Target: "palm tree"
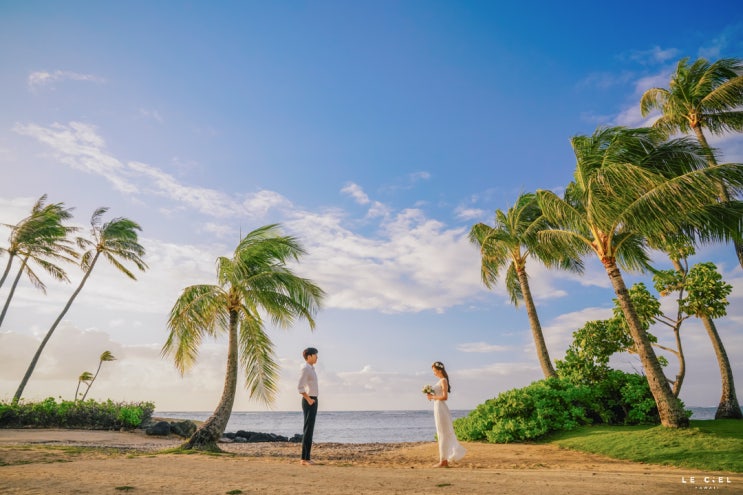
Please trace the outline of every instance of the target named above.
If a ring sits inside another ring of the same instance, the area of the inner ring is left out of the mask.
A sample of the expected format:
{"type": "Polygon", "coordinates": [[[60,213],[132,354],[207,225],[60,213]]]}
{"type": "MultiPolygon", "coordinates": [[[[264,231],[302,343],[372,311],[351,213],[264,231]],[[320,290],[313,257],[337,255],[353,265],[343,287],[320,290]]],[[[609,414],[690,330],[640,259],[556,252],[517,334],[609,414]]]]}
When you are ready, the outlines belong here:
{"type": "Polygon", "coordinates": [[[716,267],[713,263],[708,262],[695,265],[689,272],[686,282],[688,286],[689,297],[683,301],[685,311],[700,318],[713,346],[721,375],[722,389],[721,398],[716,412],[715,419],[743,419],[743,414],[737,398],[732,370],[727,353],[713,319],[727,315],[726,308],[728,304],[727,297],[732,290],[732,286],[724,282],[716,267]]]}
{"type": "Polygon", "coordinates": [[[88,383],[93,377],[93,376],[90,372],[86,371],[84,371],[79,377],[75,395],[74,401],[78,401],[79,391],[81,383],[88,383]]]}
{"type": "Polygon", "coordinates": [[[259,228],[249,233],[240,241],[231,258],[221,257],[217,259],[217,285],[197,285],[186,287],[171,310],[168,325],[170,332],[161,352],[165,356],[172,356],[178,370],[183,374],[196,363],[199,347],[205,337],[215,337],[224,333],[228,333],[228,351],[225,381],[221,399],[213,414],[191,437],[182,447],[187,449],[219,450],[217,443],[224,431],[230,416],[236,392],[239,360],[251,397],[255,396],[266,403],[272,402],[277,388],[278,366],[274,359],[273,345],[264,328],[262,313],[271,318],[274,324],[288,328],[298,317],[308,320],[311,330],[315,327],[314,315],[319,308],[324,292],[309,280],[295,275],[287,266],[287,261],[296,260],[305,252],[294,237],[280,235],[279,226],[274,224],[259,228]]]}
{"type": "Polygon", "coordinates": [[[93,241],[82,238],[78,238],[78,246],[83,250],[87,249],[81,256],[81,268],[85,271],[80,283],[42,341],[27,370],[14,396],[13,403],[19,400],[45,346],[90,276],[101,254],[106,259],[116,268],[132,280],[136,280],[134,274],[122,263],[131,262],[141,271],[147,270],[147,266],[142,257],[145,253],[145,249],[138,243],[138,233],[141,229],[137,223],[125,218],[117,218],[102,224],[102,218],[109,208],[96,209],[91,218],[91,234],[93,241]]]}
{"type": "MultiPolygon", "coordinates": [[[[643,94],[640,104],[642,116],[646,116],[654,110],[659,110],[662,114],[652,125],[668,136],[677,132],[686,133],[693,132],[700,144],[706,149],[709,166],[715,166],[717,161],[703,131],[705,129],[714,135],[721,135],[730,131],[743,132],[743,61],[734,58],[722,59],[712,63],[701,57],[689,66],[689,58],[684,58],[678,62],[676,69],[670,80],[669,88],[651,88],[643,94]]],[[[736,253],[740,264],[743,268],[743,242],[740,231],[734,240],[736,253]]],[[[731,197],[730,192],[720,186],[719,197],[721,201],[728,201],[731,197]]]]}
{"type": "Polygon", "coordinates": [[[107,350],[102,353],[99,359],[99,364],[97,369],[94,375],[88,379],[87,383],[87,387],[85,392],[81,400],[84,401],[93,383],[97,377],[100,371],[103,362],[110,362],[116,360],[115,356],[111,352],[107,350]]]}
{"type": "Polygon", "coordinates": [[[16,225],[5,225],[12,229],[7,250],[0,248],[0,253],[4,251],[10,255],[0,282],[1,287],[5,281],[16,256],[21,258],[21,265],[11,287],[0,315],[0,326],[4,320],[9,306],[21,277],[24,272],[33,285],[46,293],[45,285],[30,266],[31,262],[35,263],[57,280],[69,281],[66,272],[52,261],[58,260],[72,262],[78,255],[71,246],[68,236],[79,229],[64,225],[65,221],[71,218],[71,209],[65,208],[63,203],[45,205],[46,195],[44,195],[33,205],[31,214],[16,225]]]}
{"type": "Polygon", "coordinates": [[[741,216],[741,202],[718,203],[717,193],[720,182],[732,190],[739,190],[743,184],[743,165],[729,164],[706,167],[704,150],[696,143],[686,138],[662,142],[653,129],[628,129],[616,127],[596,130],[592,136],[575,136],[571,142],[577,161],[574,178],[562,199],[551,191],[539,190],[537,194],[543,214],[556,226],[540,232],[540,238],[558,241],[577,254],[594,253],[602,263],[616,295],[657,405],[662,425],[672,427],[688,426],[688,419],[681,404],[674,396],[650,341],[632,304],[620,267],[624,270],[642,271],[648,268],[647,240],[660,238],[680,229],[694,229],[706,237],[723,237],[731,235],[731,223],[739,223],[741,216]]]}
{"type": "Polygon", "coordinates": [[[531,257],[535,257],[549,266],[559,264],[564,268],[580,272],[583,268],[580,261],[557,256],[548,251],[546,243],[538,243],[536,233],[546,226],[533,192],[520,195],[515,204],[505,213],[499,209],[495,211],[495,227],[480,222],[473,226],[469,234],[470,241],[479,247],[482,259],[481,270],[481,277],[485,286],[490,289],[495,284],[502,269],[507,266],[506,287],[512,302],[516,307],[522,299],[525,304],[539,361],[545,378],[557,376],[549,355],[529,284],[526,268],[526,261],[531,257]]]}

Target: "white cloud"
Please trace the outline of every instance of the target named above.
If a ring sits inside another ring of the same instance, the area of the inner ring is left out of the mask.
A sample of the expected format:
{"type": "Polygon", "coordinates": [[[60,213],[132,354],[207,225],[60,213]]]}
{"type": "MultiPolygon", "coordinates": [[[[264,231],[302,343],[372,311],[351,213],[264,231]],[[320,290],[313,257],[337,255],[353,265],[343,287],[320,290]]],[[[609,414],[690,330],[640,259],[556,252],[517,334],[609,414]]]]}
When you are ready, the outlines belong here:
{"type": "Polygon", "coordinates": [[[285,196],[273,191],[263,190],[256,193],[248,194],[245,200],[243,201],[244,213],[253,218],[259,218],[264,216],[272,209],[279,208],[288,209],[292,208],[292,204],[285,196]]]}
{"type": "Polygon", "coordinates": [[[484,342],[473,342],[471,343],[464,343],[457,345],[456,349],[461,352],[470,353],[486,353],[501,352],[510,350],[510,347],[506,346],[491,344],[484,342]]]}
{"type": "Polygon", "coordinates": [[[370,199],[360,186],[354,183],[349,183],[341,189],[341,192],[351,197],[359,204],[365,205],[369,203],[370,199]]]}
{"type": "Polygon", "coordinates": [[[461,220],[468,221],[482,218],[486,213],[484,210],[475,208],[469,208],[462,206],[460,206],[455,209],[456,217],[461,220]]]}
{"type": "Polygon", "coordinates": [[[54,150],[56,158],[61,162],[75,169],[102,176],[110,182],[117,191],[128,194],[134,194],[138,192],[138,188],[127,178],[125,166],[117,159],[104,151],[105,141],[98,134],[94,126],[78,122],[71,122],[67,125],[56,123],[47,128],[34,124],[15,124],[13,129],[16,133],[32,137],[49,146],[54,150]]]}
{"type": "Polygon", "coordinates": [[[658,46],[655,46],[648,50],[640,51],[634,51],[629,54],[629,58],[639,63],[648,65],[651,64],[662,64],[677,58],[680,50],[673,48],[668,48],[664,49],[658,46]]]}
{"type": "Polygon", "coordinates": [[[71,71],[57,70],[53,72],[41,71],[32,72],[28,78],[28,85],[30,89],[35,90],[44,87],[54,87],[54,84],[58,82],[62,82],[67,80],[100,83],[105,82],[105,79],[95,75],[78,73],[71,71]]]}
{"type": "Polygon", "coordinates": [[[423,171],[419,171],[421,172],[415,172],[409,175],[410,180],[414,183],[422,180],[426,180],[430,179],[431,175],[429,172],[423,171]]]}

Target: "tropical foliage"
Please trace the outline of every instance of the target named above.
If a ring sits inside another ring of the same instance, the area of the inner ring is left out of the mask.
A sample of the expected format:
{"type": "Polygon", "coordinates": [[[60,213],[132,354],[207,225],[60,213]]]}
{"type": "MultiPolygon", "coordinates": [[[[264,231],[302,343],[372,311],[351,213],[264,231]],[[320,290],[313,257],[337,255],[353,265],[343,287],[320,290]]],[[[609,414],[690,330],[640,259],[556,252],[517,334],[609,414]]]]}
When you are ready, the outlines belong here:
{"type": "Polygon", "coordinates": [[[114,402],[110,400],[98,402],[92,400],[84,401],[57,401],[53,396],[38,402],[30,402],[22,401],[10,403],[0,403],[0,428],[44,427],[49,428],[79,428],[109,430],[130,429],[138,427],[151,418],[155,405],[150,402],[114,402]]]}
{"type": "MultiPolygon", "coordinates": [[[[668,136],[678,133],[693,133],[706,152],[710,166],[717,166],[715,151],[709,146],[704,129],[715,135],[722,135],[729,132],[743,132],[743,62],[739,59],[729,58],[721,59],[711,63],[702,57],[690,64],[687,57],[678,62],[676,69],[670,78],[669,88],[651,88],[642,95],[640,106],[643,117],[654,111],[660,111],[660,116],[652,125],[668,136]]],[[[740,265],[743,266],[743,241],[740,229],[733,240],[740,265]]],[[[721,182],[719,188],[720,201],[728,201],[736,196],[721,182]]]]}
{"type": "Polygon", "coordinates": [[[731,235],[738,226],[741,212],[739,204],[719,203],[717,193],[719,184],[724,183],[728,190],[739,191],[743,183],[743,168],[734,164],[706,167],[703,149],[686,138],[666,140],[650,129],[630,129],[615,127],[597,129],[593,136],[576,136],[571,141],[577,160],[574,181],[569,184],[562,199],[551,191],[542,190],[537,193],[543,213],[554,226],[539,232],[540,238],[550,242],[562,243],[565,249],[580,255],[592,253],[602,262],[625,316],[630,334],[657,403],[661,421],[665,426],[676,427],[688,425],[688,419],[666,380],[659,360],[631,302],[620,268],[640,272],[649,268],[648,240],[657,240],[680,230],[696,233],[705,238],[723,238],[731,235]]]}
{"type": "Polygon", "coordinates": [[[658,424],[657,409],[646,380],[641,376],[612,370],[597,384],[577,384],[566,378],[553,378],[537,381],[526,387],[504,392],[480,405],[467,416],[453,421],[458,439],[469,441],[487,441],[493,443],[521,442],[539,439],[554,431],[568,431],[583,425],[594,424],[626,425],[637,424],[658,424]]]}
{"type": "Polygon", "coordinates": [[[313,329],[315,325],[314,315],[319,308],[324,294],[320,288],[309,280],[296,275],[287,264],[292,261],[298,261],[304,250],[294,237],[282,235],[278,225],[268,225],[250,232],[240,241],[231,258],[221,257],[217,259],[217,285],[197,285],[186,287],[172,308],[168,322],[170,332],[162,351],[164,356],[172,357],[178,370],[183,374],[196,363],[200,346],[205,338],[227,334],[228,346],[225,381],[221,399],[213,414],[183,446],[188,449],[218,450],[217,442],[223,433],[231,414],[236,392],[239,366],[242,370],[250,396],[271,404],[276,393],[279,368],[275,360],[273,344],[266,332],[264,314],[275,326],[288,327],[299,318],[305,319],[313,329]]]}

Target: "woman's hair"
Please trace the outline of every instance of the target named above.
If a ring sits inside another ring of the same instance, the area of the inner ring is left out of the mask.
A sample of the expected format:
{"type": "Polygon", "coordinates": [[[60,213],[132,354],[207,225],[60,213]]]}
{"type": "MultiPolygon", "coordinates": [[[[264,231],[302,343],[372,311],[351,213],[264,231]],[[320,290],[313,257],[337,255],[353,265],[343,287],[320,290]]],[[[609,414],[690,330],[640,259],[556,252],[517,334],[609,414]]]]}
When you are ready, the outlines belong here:
{"type": "Polygon", "coordinates": [[[445,379],[446,377],[448,388],[447,392],[451,394],[451,385],[450,383],[448,374],[445,368],[444,364],[439,361],[437,361],[432,364],[432,367],[442,372],[443,375],[445,379]]]}

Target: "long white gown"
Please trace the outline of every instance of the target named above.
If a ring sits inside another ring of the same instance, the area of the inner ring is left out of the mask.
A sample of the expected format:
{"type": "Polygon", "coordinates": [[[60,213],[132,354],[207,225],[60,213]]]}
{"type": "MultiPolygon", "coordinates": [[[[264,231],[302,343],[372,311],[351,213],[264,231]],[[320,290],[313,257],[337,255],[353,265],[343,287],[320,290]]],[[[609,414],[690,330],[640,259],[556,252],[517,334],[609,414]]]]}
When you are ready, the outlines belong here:
{"type": "MultiPolygon", "coordinates": [[[[434,400],[434,416],[438,440],[439,452],[441,461],[446,460],[450,462],[457,461],[464,457],[466,450],[457,440],[453,427],[453,420],[449,409],[445,401],[441,400],[434,400]]],[[[443,379],[433,386],[435,395],[441,395],[443,391],[443,379]]]]}

